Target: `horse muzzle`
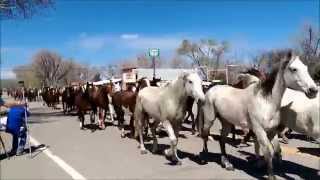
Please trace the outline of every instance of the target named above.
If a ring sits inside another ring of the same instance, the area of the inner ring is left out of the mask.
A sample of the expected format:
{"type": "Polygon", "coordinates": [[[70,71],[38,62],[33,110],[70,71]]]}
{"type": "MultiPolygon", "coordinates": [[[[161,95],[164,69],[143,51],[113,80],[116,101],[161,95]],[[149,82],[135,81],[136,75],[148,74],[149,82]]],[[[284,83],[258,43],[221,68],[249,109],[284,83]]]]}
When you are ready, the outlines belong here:
{"type": "Polygon", "coordinates": [[[311,99],[316,97],[318,93],[318,91],[317,87],[311,87],[313,88],[309,88],[306,93],[305,93],[307,97],[311,99]]]}

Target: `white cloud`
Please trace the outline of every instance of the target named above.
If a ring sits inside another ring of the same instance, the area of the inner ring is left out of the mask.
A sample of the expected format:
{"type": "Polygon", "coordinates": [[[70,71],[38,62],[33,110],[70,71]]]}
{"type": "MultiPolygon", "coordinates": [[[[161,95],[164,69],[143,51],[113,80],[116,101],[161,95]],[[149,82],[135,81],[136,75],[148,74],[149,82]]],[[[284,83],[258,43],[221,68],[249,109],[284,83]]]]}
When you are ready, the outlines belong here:
{"type": "Polygon", "coordinates": [[[16,77],[15,73],[10,69],[1,69],[1,79],[15,79],[16,77]]]}
{"type": "Polygon", "coordinates": [[[121,39],[138,39],[139,37],[139,35],[137,34],[123,34],[119,37],[121,37],[121,39]]]}

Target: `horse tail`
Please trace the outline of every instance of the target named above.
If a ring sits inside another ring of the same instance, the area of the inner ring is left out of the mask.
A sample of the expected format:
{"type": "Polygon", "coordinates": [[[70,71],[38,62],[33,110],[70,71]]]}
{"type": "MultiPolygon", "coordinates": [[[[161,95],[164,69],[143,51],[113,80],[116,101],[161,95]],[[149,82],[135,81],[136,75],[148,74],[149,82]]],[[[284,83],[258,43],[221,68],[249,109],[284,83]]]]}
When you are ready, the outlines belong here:
{"type": "Polygon", "coordinates": [[[144,122],[145,120],[144,116],[143,107],[141,102],[141,98],[138,96],[137,96],[135,108],[134,113],[134,129],[135,129],[134,133],[134,137],[137,138],[138,138],[139,134],[143,130],[144,126],[144,122]]]}
{"type": "Polygon", "coordinates": [[[202,138],[207,138],[210,134],[210,129],[213,124],[213,123],[216,118],[216,109],[214,106],[214,99],[211,99],[210,97],[210,93],[207,93],[205,99],[201,108],[200,109],[199,118],[199,122],[201,126],[200,134],[202,138]]]}
{"type": "Polygon", "coordinates": [[[198,101],[197,104],[197,111],[198,111],[195,121],[196,127],[200,135],[202,134],[202,132],[204,121],[203,108],[202,110],[203,103],[202,101],[198,101]]]}

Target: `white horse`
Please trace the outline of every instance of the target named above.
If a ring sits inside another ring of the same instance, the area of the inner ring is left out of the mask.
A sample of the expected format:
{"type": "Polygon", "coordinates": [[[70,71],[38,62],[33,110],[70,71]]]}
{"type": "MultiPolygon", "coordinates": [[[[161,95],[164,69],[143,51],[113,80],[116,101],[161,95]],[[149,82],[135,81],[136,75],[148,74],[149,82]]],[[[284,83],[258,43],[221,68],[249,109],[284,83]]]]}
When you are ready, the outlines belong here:
{"type": "Polygon", "coordinates": [[[136,132],[135,136],[139,135],[140,143],[140,149],[142,154],[148,153],[147,152],[144,145],[143,136],[142,132],[149,117],[153,117],[154,121],[151,129],[153,137],[153,147],[152,152],[157,152],[158,144],[155,132],[157,127],[160,122],[167,132],[171,143],[171,148],[165,151],[165,155],[172,158],[173,162],[180,164],[182,164],[177,155],[178,136],[181,125],[186,114],[186,106],[187,97],[191,96],[196,99],[204,100],[204,95],[201,84],[202,82],[198,74],[196,73],[182,73],[176,80],[164,87],[147,87],[139,91],[137,98],[134,116],[135,116],[135,126],[136,132]]]}
{"type": "Polygon", "coordinates": [[[282,104],[281,111],[281,124],[299,133],[304,134],[315,139],[318,142],[320,142],[320,130],[319,97],[319,93],[317,94],[317,98],[311,99],[307,98],[303,93],[291,90],[292,89],[287,89],[284,94],[281,104],[282,104]]]}
{"type": "Polygon", "coordinates": [[[279,66],[273,70],[270,76],[264,81],[260,83],[253,83],[245,89],[237,89],[230,86],[216,86],[210,89],[206,94],[205,102],[200,111],[204,120],[202,135],[204,142],[204,152],[208,151],[207,146],[207,142],[210,128],[217,117],[221,120],[222,125],[221,138],[219,142],[222,154],[221,159],[222,166],[229,170],[233,170],[233,166],[228,160],[225,148],[226,137],[230,130],[232,124],[239,126],[247,133],[251,128],[255,134],[257,139],[256,144],[256,152],[260,146],[268,166],[268,179],[275,179],[273,171],[272,159],[276,151],[279,158],[281,149],[278,142],[276,129],[280,123],[280,117],[281,99],[287,87],[296,90],[304,92],[310,98],[314,98],[317,93],[317,88],[314,82],[311,78],[308,72],[307,67],[303,64],[298,56],[294,56],[290,51],[279,62],[279,66]]]}
{"type": "MultiPolygon", "coordinates": [[[[312,99],[308,98],[305,94],[299,91],[295,91],[287,88],[283,96],[281,103],[281,112],[280,110],[281,116],[281,125],[283,125],[287,128],[289,128],[297,132],[308,136],[314,138],[318,142],[320,142],[320,116],[319,111],[320,107],[319,103],[319,91],[317,97],[312,99]]],[[[255,75],[247,74],[239,74],[238,79],[244,82],[244,86],[246,87],[253,83],[257,83],[261,81],[255,75]]]]}

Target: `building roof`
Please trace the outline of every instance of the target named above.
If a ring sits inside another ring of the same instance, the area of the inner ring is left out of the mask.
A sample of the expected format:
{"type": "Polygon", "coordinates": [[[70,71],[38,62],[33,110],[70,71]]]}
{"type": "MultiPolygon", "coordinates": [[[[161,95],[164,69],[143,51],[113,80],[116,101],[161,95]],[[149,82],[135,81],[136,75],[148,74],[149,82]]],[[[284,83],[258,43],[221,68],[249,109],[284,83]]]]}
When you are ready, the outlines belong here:
{"type": "MultiPolygon", "coordinates": [[[[186,72],[194,72],[194,70],[192,69],[182,69],[164,68],[157,68],[155,72],[156,72],[156,78],[161,78],[161,80],[165,80],[170,81],[175,80],[181,73],[186,72]]],[[[153,69],[151,68],[137,68],[135,71],[137,72],[138,78],[139,79],[143,77],[147,77],[149,79],[153,79],[153,69]]]]}

